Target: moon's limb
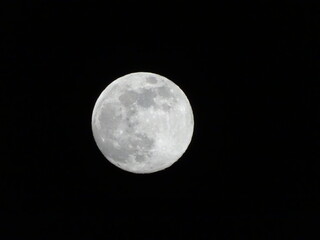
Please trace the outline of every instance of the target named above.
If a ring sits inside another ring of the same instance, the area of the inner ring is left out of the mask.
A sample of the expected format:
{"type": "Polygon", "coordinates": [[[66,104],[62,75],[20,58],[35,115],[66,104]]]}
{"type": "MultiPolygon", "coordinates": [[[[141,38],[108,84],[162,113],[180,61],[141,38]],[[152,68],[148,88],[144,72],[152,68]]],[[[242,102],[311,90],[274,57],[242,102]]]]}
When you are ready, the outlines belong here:
{"type": "Polygon", "coordinates": [[[95,140],[100,150],[109,161],[119,167],[127,171],[138,173],[149,173],[161,170],[168,167],[178,160],[186,150],[192,138],[194,124],[193,115],[190,103],[181,89],[171,81],[166,78],[156,74],[141,72],[129,74],[119,78],[110,84],[100,95],[95,105],[92,117],[92,129],[95,140]]]}

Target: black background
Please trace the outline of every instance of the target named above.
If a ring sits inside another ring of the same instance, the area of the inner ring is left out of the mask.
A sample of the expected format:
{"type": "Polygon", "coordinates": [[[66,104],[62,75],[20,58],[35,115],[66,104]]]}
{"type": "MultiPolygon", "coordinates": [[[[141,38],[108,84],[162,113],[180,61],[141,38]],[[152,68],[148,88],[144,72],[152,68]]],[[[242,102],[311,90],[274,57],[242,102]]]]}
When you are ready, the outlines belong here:
{"type": "Polygon", "coordinates": [[[319,93],[319,14],[316,7],[301,1],[213,1],[211,5],[184,1],[167,3],[159,2],[139,3],[135,2],[103,3],[88,1],[59,1],[9,1],[1,7],[1,83],[1,114],[2,124],[1,137],[4,141],[1,147],[1,218],[3,222],[0,228],[3,239],[25,239],[27,235],[44,239],[62,237],[81,239],[95,239],[100,236],[109,239],[216,239],[282,239],[289,238],[308,239],[307,235],[316,224],[319,208],[319,93]],[[158,73],[172,80],[183,89],[192,104],[195,120],[194,136],[187,151],[180,160],[167,170],[147,175],[138,175],[123,171],[106,161],[96,146],[91,131],[91,115],[95,101],[103,89],[112,81],[125,74],[137,71],[146,71],[158,73]]]}

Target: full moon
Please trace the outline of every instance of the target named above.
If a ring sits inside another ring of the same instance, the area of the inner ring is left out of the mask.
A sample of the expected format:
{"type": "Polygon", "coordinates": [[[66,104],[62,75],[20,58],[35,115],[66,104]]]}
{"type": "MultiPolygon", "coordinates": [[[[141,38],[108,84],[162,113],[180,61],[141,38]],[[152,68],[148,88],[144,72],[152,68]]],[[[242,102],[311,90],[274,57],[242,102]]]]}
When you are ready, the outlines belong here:
{"type": "Polygon", "coordinates": [[[159,171],[169,167],[179,159],[189,146],[193,134],[194,124],[193,113],[189,100],[181,89],[174,83],[170,80],[157,74],[145,72],[138,72],[125,75],[110,83],[100,95],[95,104],[92,116],[92,130],[95,141],[102,154],[114,165],[126,171],[137,173],[150,173],[159,171]]]}

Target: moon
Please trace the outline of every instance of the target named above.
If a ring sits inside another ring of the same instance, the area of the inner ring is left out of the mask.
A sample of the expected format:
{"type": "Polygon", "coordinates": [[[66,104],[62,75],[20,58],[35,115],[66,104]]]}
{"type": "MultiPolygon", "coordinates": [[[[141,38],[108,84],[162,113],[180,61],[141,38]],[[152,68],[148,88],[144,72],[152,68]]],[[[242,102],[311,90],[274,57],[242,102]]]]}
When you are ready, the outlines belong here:
{"type": "Polygon", "coordinates": [[[194,123],[193,112],[189,100],[181,89],[173,82],[165,77],[154,73],[144,72],[136,72],[121,77],[110,83],[99,96],[95,104],[92,115],[92,130],[95,141],[102,154],[114,165],[126,171],[134,173],[153,173],[167,168],[177,161],[184,153],[188,147],[192,138],[194,127],[194,123]]]}

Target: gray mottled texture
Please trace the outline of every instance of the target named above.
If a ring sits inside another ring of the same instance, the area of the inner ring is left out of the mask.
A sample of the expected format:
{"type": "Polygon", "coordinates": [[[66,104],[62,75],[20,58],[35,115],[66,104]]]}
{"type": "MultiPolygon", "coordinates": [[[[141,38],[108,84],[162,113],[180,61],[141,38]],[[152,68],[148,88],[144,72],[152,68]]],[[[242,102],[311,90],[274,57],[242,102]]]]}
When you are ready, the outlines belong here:
{"type": "Polygon", "coordinates": [[[150,73],[132,73],[124,76],[111,83],[101,94],[96,102],[92,117],[92,129],[95,140],[99,148],[106,158],[115,165],[125,170],[136,173],[149,173],[159,171],[168,167],[180,158],[190,143],[193,131],[193,114],[189,101],[179,87],[169,80],[159,75],[150,73]]]}

